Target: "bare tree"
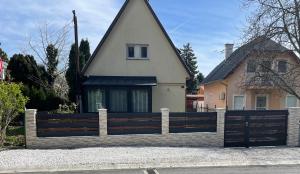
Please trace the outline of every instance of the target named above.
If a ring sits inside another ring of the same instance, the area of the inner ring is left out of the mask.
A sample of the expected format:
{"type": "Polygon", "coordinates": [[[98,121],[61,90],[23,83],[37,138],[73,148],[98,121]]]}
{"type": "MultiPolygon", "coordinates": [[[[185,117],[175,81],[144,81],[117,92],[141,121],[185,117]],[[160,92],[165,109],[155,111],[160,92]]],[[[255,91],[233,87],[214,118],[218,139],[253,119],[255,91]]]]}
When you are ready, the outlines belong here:
{"type": "Polygon", "coordinates": [[[254,55],[255,59],[251,60],[254,67],[256,67],[255,72],[253,72],[251,76],[247,75],[245,81],[244,85],[249,87],[272,88],[272,89],[277,88],[285,92],[295,96],[300,100],[300,67],[299,60],[296,55],[300,55],[300,4],[299,0],[245,0],[245,4],[255,8],[255,12],[250,15],[248,19],[248,26],[244,36],[247,39],[246,44],[258,38],[262,44],[271,39],[284,46],[290,50],[265,50],[262,48],[254,51],[254,55]],[[288,56],[295,57],[294,61],[287,61],[286,64],[287,70],[282,71],[277,68],[281,65],[277,64],[285,64],[277,59],[281,56],[288,56]]]}
{"type": "Polygon", "coordinates": [[[38,26],[38,34],[34,39],[30,37],[28,44],[31,51],[34,55],[38,59],[40,63],[46,67],[46,69],[57,69],[55,73],[49,74],[52,78],[55,78],[59,76],[65,72],[68,66],[68,50],[71,43],[69,39],[70,38],[71,24],[72,23],[69,23],[58,29],[53,29],[53,27],[50,27],[47,23],[42,26],[38,26]],[[48,67],[52,64],[48,62],[47,55],[47,47],[50,45],[57,49],[57,54],[58,66],[56,67],[48,67]]]}

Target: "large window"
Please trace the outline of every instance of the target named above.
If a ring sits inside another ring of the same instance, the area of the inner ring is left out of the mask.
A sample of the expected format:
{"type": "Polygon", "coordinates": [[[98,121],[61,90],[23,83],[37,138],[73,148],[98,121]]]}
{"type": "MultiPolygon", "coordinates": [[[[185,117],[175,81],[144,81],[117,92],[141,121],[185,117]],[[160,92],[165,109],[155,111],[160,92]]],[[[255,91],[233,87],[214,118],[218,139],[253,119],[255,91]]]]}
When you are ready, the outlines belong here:
{"type": "Polygon", "coordinates": [[[278,61],[278,72],[281,73],[286,73],[287,71],[287,61],[278,61]]]}
{"type": "Polygon", "coordinates": [[[289,107],[297,107],[298,103],[298,100],[295,96],[289,95],[287,96],[286,97],[286,105],[287,109],[289,107]]]}
{"type": "Polygon", "coordinates": [[[98,112],[98,109],[104,108],[106,107],[105,98],[105,91],[100,89],[90,89],[89,91],[88,89],[87,96],[88,104],[87,108],[88,112],[98,112]]]}
{"type": "Polygon", "coordinates": [[[244,102],[245,104],[245,101],[244,96],[234,96],[234,105],[233,109],[236,110],[243,110],[245,106],[244,102]]]}
{"type": "Polygon", "coordinates": [[[104,108],[108,109],[108,112],[118,113],[135,112],[151,112],[152,103],[151,98],[152,93],[150,88],[146,87],[102,87],[97,88],[92,88],[87,90],[87,96],[86,100],[87,107],[85,107],[87,112],[98,112],[98,109],[104,108]]]}
{"type": "Polygon", "coordinates": [[[132,111],[135,112],[147,112],[149,111],[148,106],[149,108],[149,104],[148,101],[149,103],[148,96],[149,98],[148,91],[149,90],[143,89],[136,89],[138,90],[133,90],[131,91],[132,95],[132,100],[131,98],[132,106],[132,111]]]}
{"type": "Polygon", "coordinates": [[[109,103],[110,111],[113,112],[128,112],[127,103],[127,90],[123,89],[112,89],[114,90],[110,90],[109,101],[110,101],[109,103]]]}
{"type": "Polygon", "coordinates": [[[259,95],[261,96],[256,96],[256,110],[267,110],[267,96],[263,95],[259,95]]]}

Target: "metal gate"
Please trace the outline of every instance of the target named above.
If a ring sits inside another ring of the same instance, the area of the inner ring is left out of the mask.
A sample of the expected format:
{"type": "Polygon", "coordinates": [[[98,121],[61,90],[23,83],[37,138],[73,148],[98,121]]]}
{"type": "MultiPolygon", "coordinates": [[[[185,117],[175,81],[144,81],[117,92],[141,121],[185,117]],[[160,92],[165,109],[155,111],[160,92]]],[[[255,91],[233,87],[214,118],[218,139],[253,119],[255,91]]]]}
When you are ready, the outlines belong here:
{"type": "Polygon", "coordinates": [[[275,146],[286,145],[287,137],[287,126],[288,110],[268,110],[264,111],[252,110],[244,110],[242,111],[227,111],[225,115],[225,121],[224,144],[225,147],[238,147],[261,146],[275,146]]]}

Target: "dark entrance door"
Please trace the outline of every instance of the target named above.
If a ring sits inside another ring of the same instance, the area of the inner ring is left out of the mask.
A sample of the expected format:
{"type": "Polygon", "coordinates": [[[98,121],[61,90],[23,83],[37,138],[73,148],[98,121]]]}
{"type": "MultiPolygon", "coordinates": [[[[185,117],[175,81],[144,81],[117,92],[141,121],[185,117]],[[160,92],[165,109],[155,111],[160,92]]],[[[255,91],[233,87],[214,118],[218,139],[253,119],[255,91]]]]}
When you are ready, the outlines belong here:
{"type": "Polygon", "coordinates": [[[286,145],[287,137],[287,126],[288,110],[266,110],[262,111],[254,110],[246,110],[244,111],[227,111],[225,115],[225,121],[224,144],[225,147],[238,147],[261,146],[275,146],[286,145]]]}

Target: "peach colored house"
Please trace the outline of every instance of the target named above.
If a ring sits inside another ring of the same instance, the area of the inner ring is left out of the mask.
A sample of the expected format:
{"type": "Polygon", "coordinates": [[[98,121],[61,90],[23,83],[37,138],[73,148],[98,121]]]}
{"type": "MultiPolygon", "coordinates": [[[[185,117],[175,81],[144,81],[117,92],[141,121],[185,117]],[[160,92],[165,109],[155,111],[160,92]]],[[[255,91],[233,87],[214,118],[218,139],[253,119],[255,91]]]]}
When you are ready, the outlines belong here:
{"type": "Polygon", "coordinates": [[[299,58],[295,55],[293,51],[286,48],[272,40],[262,40],[258,38],[249,43],[242,46],[233,52],[233,44],[225,44],[225,59],[203,80],[204,90],[204,104],[211,108],[215,107],[222,108],[228,107],[228,109],[237,110],[245,109],[250,110],[280,109],[284,109],[288,107],[294,107],[299,106],[299,102],[295,96],[292,96],[275,86],[267,87],[263,87],[262,85],[256,86],[248,86],[244,85],[248,78],[254,75],[255,72],[259,71],[263,68],[257,65],[253,66],[253,60],[260,59],[262,56],[257,56],[257,52],[263,52],[267,55],[272,53],[274,56],[267,61],[272,69],[272,70],[284,73],[287,72],[290,64],[299,64],[299,58]]]}

